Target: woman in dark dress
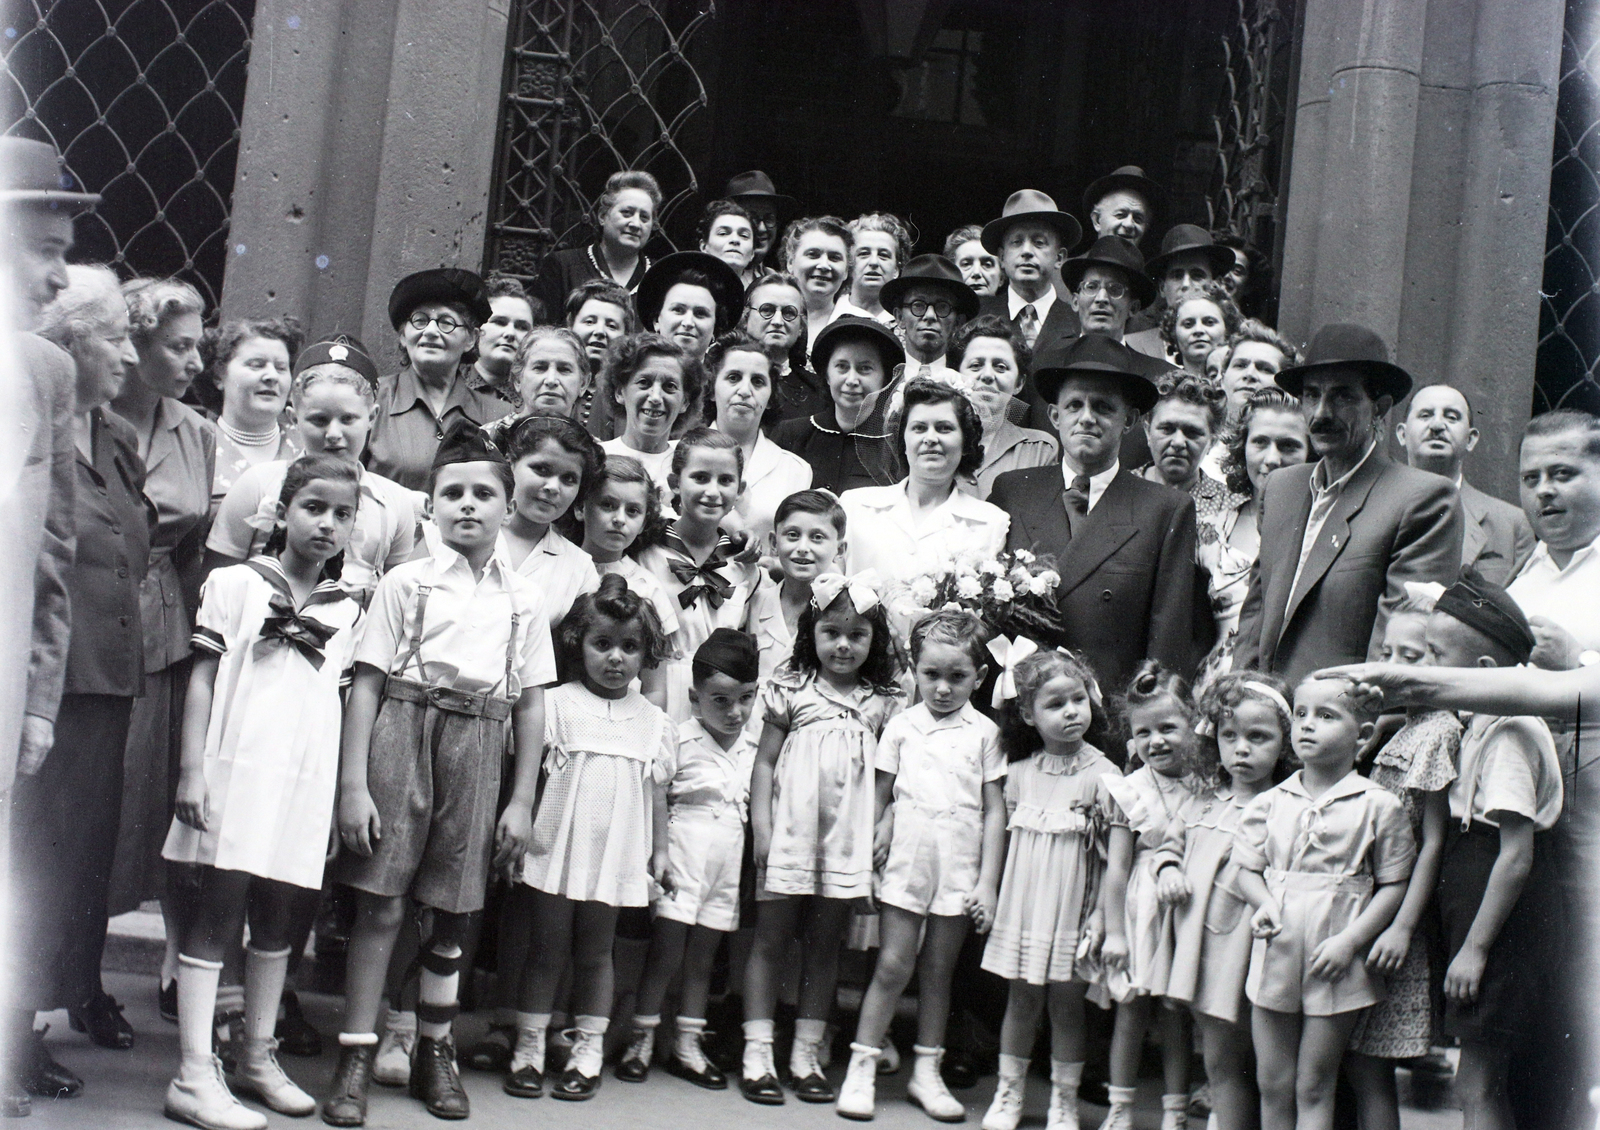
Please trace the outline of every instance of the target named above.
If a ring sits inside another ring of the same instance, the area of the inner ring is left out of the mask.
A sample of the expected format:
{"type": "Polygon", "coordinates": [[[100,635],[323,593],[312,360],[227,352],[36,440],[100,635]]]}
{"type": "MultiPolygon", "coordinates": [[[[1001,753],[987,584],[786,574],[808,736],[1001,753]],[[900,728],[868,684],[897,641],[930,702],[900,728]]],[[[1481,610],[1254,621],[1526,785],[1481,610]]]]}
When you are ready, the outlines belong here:
{"type": "Polygon", "coordinates": [[[595,220],[601,234],[598,241],[586,247],[551,252],[543,260],[533,289],[549,314],[562,310],[570,293],[582,283],[601,277],[625,287],[630,293],[636,291],[652,261],[642,252],[654,233],[662,202],[662,192],[655,178],[645,171],[625,170],[611,175],[596,206],[595,220]]]}

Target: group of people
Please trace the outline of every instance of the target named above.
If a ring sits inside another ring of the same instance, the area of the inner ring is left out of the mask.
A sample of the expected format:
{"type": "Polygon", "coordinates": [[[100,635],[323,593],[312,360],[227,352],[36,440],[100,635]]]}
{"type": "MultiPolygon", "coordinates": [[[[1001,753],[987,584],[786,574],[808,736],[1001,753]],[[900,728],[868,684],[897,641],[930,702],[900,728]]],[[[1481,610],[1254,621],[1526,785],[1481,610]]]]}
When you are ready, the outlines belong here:
{"type": "Polygon", "coordinates": [[[1572,1080],[1594,1080],[1590,996],[1597,936],[1594,817],[1576,805],[1586,775],[1579,710],[1455,702],[1448,669],[1600,665],[1594,542],[1600,535],[1600,420],[1571,411],[1534,418],[1520,442],[1521,506],[1476,491],[1462,474],[1479,434],[1462,390],[1415,383],[1371,329],[1328,324],[1302,349],[1261,320],[1267,264],[1239,239],[1175,223],[1147,261],[1140,248],[1168,207],[1160,185],[1127,166],[1091,184],[1079,219],[1030,188],[924,255],[895,215],[807,216],[760,171],[740,175],[703,211],[698,250],[647,256],[662,199],[648,172],[615,173],[596,204],[596,243],[548,255],[533,283],[446,266],[401,278],[387,305],[401,367],[347,333],[308,340],[291,317],[206,321],[192,286],[67,262],[75,216],[97,199],[72,189],[49,145],[0,138],[22,424],[8,567],[33,590],[7,723],[19,754],[10,804],[11,994],[3,1034],[6,1113],[84,1087],[34,1030],[36,1012],[60,1008],[99,1045],[130,1048],[137,1036],[99,980],[108,916],[159,897],[169,939],[158,991],[182,1055],[164,1110],[205,1130],[264,1130],[268,1111],[363,1126],[371,1081],[403,1085],[438,1118],[469,1116],[458,1062],[501,1073],[508,1095],[583,1100],[598,1090],[609,1041],[617,1079],[644,1083],[655,1065],[708,1090],[730,1086],[703,1039],[719,968],[745,1013],[737,1088],[760,1105],[796,1097],[871,1119],[878,1073],[899,1067],[889,1022],[915,976],[918,1013],[909,1096],[936,1120],[961,1121],[972,1057],[946,1045],[949,1022],[997,1000],[998,1082],[984,1130],[1016,1130],[1042,1013],[1049,1013],[1050,1128],[1076,1128],[1086,1062],[1105,1084],[1106,1130],[1130,1129],[1141,1052],[1152,1033],[1163,1051],[1163,1130],[1185,1126],[1197,1051],[1219,1128],[1332,1127],[1341,1073],[1364,1130],[1398,1127],[1395,1069],[1460,1041],[1459,1091],[1470,1127],[1535,1125],[1514,1101],[1514,1055],[1558,1031],[1576,1033],[1572,1080]],[[893,598],[921,578],[1002,557],[1048,567],[1057,616],[1038,639],[1008,639],[957,605],[910,614],[893,598]],[[319,910],[349,924],[338,1068],[321,1102],[297,1086],[278,1056],[321,1051],[291,986],[319,910]],[[829,1080],[841,947],[876,948],[842,1083],[829,1080]],[[494,952],[493,1020],[482,1042],[456,1049],[462,982],[480,949],[494,952]],[[1116,1008],[1108,1034],[1084,1003],[1116,1008]]]}

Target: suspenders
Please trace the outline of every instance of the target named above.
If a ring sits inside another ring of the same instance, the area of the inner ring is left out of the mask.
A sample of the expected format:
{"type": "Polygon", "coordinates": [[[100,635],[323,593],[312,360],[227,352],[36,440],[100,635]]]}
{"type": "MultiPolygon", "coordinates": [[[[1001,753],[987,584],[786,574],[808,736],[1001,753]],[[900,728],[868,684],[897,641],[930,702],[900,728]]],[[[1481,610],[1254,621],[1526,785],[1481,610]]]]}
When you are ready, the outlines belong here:
{"type": "Polygon", "coordinates": [[[386,696],[413,702],[425,702],[447,711],[499,720],[509,719],[512,704],[509,698],[509,688],[515,662],[517,633],[521,615],[514,610],[511,615],[502,682],[487,692],[468,692],[428,684],[421,665],[420,654],[427,603],[432,586],[423,584],[417,588],[415,619],[406,651],[402,655],[398,672],[387,677],[384,692],[386,696]],[[408,670],[414,662],[416,666],[415,678],[409,677],[408,670]]]}

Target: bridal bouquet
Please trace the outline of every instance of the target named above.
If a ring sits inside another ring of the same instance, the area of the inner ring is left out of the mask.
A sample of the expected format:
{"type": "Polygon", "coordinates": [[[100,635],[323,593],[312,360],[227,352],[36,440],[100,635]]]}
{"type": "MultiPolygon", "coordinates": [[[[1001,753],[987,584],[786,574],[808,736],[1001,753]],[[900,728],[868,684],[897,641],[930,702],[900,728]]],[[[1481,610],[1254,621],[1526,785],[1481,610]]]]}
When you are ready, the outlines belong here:
{"type": "Polygon", "coordinates": [[[895,585],[885,603],[906,622],[913,623],[932,612],[954,607],[975,613],[992,633],[1049,640],[1061,632],[1062,624],[1054,595],[1061,577],[1025,549],[985,558],[959,557],[943,566],[895,585]]]}

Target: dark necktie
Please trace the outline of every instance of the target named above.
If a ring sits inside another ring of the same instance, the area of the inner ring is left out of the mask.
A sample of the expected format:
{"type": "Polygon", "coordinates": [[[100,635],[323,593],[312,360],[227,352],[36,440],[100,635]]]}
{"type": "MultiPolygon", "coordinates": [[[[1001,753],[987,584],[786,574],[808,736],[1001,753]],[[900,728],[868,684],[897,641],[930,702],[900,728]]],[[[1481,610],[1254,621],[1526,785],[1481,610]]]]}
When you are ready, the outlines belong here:
{"type": "Polygon", "coordinates": [[[1074,537],[1089,512],[1090,480],[1088,475],[1080,474],[1073,478],[1071,485],[1063,491],[1063,500],[1067,513],[1070,527],[1074,537]]]}
{"type": "Polygon", "coordinates": [[[1036,308],[1031,303],[1026,305],[1018,312],[1017,325],[1030,348],[1034,346],[1040,330],[1040,322],[1036,308]]]}

